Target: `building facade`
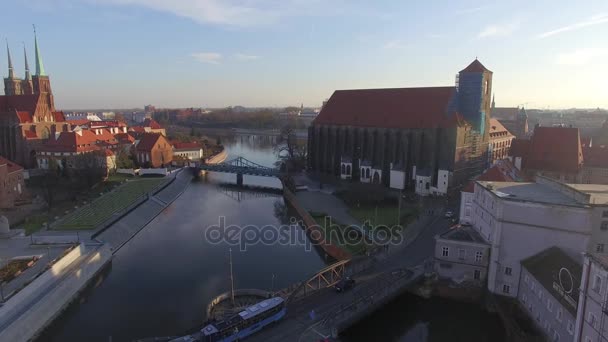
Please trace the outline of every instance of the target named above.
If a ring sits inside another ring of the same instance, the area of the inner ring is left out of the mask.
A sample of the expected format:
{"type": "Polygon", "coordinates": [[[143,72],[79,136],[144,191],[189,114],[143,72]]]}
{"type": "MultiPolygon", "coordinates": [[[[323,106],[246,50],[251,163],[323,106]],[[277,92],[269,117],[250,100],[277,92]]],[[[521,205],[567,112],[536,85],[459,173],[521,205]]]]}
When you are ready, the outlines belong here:
{"type": "Polygon", "coordinates": [[[603,218],[604,211],[608,216],[608,185],[564,184],[545,177],[537,177],[536,183],[490,182],[476,181],[472,209],[472,225],[491,246],[491,256],[488,275],[488,288],[492,293],[513,297],[517,296],[521,270],[521,261],[550,247],[557,246],[569,253],[579,253],[583,251],[606,252],[608,220],[603,218]]]}
{"type": "Polygon", "coordinates": [[[490,130],[489,161],[491,166],[498,160],[506,159],[508,156],[512,140],[516,137],[508,131],[502,124],[500,121],[494,118],[490,118],[490,130]]]}
{"type": "Polygon", "coordinates": [[[328,100],[309,128],[308,141],[308,168],[315,172],[350,178],[355,181],[415,190],[420,194],[445,194],[450,187],[461,184],[483,171],[487,163],[489,132],[490,97],[493,73],[476,60],[459,73],[456,87],[373,89],[351,90],[337,90],[328,100]],[[351,174],[341,173],[343,167],[350,166],[351,174]]]}
{"type": "Polygon", "coordinates": [[[202,146],[198,143],[194,142],[172,142],[173,152],[173,157],[179,157],[185,160],[200,161],[203,157],[203,150],[202,146]]]}
{"type": "Polygon", "coordinates": [[[23,167],[12,162],[0,156],[0,208],[10,208],[14,207],[17,201],[25,198],[25,187],[23,171],[23,167]]]}
{"type": "Polygon", "coordinates": [[[171,164],[173,157],[173,149],[170,142],[162,134],[156,133],[143,133],[139,139],[135,144],[135,155],[136,159],[141,166],[155,168],[164,167],[171,164]]]}
{"type": "Polygon", "coordinates": [[[463,225],[458,225],[451,228],[445,232],[435,237],[435,252],[434,269],[438,276],[443,279],[448,279],[459,284],[480,287],[484,287],[487,276],[488,264],[490,257],[490,245],[473,229],[469,226],[463,225]]]}
{"type": "Polygon", "coordinates": [[[529,136],[529,129],[528,116],[526,111],[524,108],[514,107],[496,107],[494,99],[492,101],[491,116],[500,121],[505,128],[519,139],[523,139],[529,136]]]}
{"type": "Polygon", "coordinates": [[[10,54],[8,50],[8,64],[9,68],[8,77],[4,79],[4,96],[0,96],[0,154],[13,161],[27,168],[36,167],[36,150],[57,132],[69,131],[69,127],[62,112],[56,111],[49,77],[45,72],[37,40],[35,40],[36,71],[34,75],[30,75],[27,59],[25,56],[25,79],[16,78],[10,54]]]}
{"type": "Polygon", "coordinates": [[[573,341],[574,337],[579,295],[579,289],[582,270],[582,258],[580,254],[574,255],[569,255],[563,250],[557,247],[551,247],[526,259],[521,262],[521,274],[517,299],[520,305],[537,327],[544,335],[547,341],[573,341]]]}
{"type": "Polygon", "coordinates": [[[587,253],[585,255],[581,280],[580,293],[580,297],[578,303],[578,311],[574,342],[604,342],[608,341],[608,260],[605,255],[601,255],[594,253],[587,253]]]}

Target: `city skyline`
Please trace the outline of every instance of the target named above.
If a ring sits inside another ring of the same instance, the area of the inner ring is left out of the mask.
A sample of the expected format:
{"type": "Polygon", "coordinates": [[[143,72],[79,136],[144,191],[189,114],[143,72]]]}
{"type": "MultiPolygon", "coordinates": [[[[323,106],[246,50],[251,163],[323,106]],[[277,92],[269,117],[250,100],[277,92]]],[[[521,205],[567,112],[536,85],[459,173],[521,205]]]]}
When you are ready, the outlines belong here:
{"type": "MultiPolygon", "coordinates": [[[[62,0],[50,4],[43,1],[6,4],[7,12],[14,14],[0,24],[0,31],[9,44],[16,75],[23,78],[22,42],[33,57],[33,34],[29,21],[36,23],[41,51],[47,72],[54,79],[54,93],[61,94],[56,107],[64,109],[107,108],[134,108],[150,103],[160,107],[284,106],[303,103],[316,108],[337,89],[438,86],[453,85],[455,73],[477,57],[493,72],[497,106],[525,106],[529,108],[608,108],[608,99],[603,92],[608,78],[607,49],[601,38],[608,35],[608,5],[599,1],[589,2],[583,9],[572,3],[541,1],[531,4],[521,1],[504,4],[471,2],[432,4],[402,4],[394,0],[370,5],[363,2],[329,1],[241,1],[183,0],[174,2],[131,0],[62,0]]],[[[0,73],[6,78],[8,69],[6,58],[0,58],[0,73]]]]}

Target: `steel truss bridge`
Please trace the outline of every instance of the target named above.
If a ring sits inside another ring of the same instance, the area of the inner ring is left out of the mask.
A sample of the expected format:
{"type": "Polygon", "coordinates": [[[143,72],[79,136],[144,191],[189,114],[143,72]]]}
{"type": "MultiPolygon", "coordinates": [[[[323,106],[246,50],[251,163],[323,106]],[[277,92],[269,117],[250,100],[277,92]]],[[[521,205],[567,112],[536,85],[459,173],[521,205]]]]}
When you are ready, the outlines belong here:
{"type": "Polygon", "coordinates": [[[279,177],[282,173],[276,168],[272,168],[261,165],[240,156],[239,157],[217,164],[202,164],[198,165],[198,171],[207,171],[229,173],[233,173],[237,175],[237,185],[243,185],[243,175],[247,175],[271,177],[279,177]]]}

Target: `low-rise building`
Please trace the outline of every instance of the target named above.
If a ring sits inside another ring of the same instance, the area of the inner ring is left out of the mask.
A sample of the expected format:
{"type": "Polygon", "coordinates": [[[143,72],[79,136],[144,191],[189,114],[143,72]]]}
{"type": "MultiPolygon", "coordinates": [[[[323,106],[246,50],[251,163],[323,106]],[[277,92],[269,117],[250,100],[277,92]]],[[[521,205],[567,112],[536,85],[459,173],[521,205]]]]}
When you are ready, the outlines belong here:
{"type": "Polygon", "coordinates": [[[202,147],[200,143],[194,142],[172,142],[173,152],[173,157],[179,157],[185,160],[199,161],[203,158],[204,152],[202,147]]]}
{"type": "Polygon", "coordinates": [[[490,245],[470,226],[458,224],[440,235],[435,236],[435,254],[434,268],[436,272],[441,279],[447,279],[460,284],[465,284],[480,287],[484,286],[487,275],[488,265],[490,253],[490,245]]]}
{"type": "Polygon", "coordinates": [[[580,281],[582,272],[581,253],[570,255],[560,248],[553,246],[521,261],[521,275],[517,299],[521,306],[538,328],[545,336],[547,341],[573,341],[574,337],[578,303],[580,281]]]}
{"type": "Polygon", "coordinates": [[[589,146],[584,148],[583,149],[584,161],[582,171],[581,182],[588,184],[608,184],[608,147],[594,146],[589,146]]]}
{"type": "Polygon", "coordinates": [[[170,142],[162,134],[156,133],[143,133],[139,139],[135,144],[135,153],[136,159],[141,166],[155,168],[169,166],[173,159],[173,149],[170,142]]]}
{"type": "Polygon", "coordinates": [[[10,160],[0,157],[0,208],[10,208],[14,207],[16,202],[25,197],[25,188],[23,171],[24,171],[23,167],[10,161],[10,160]]]}
{"type": "Polygon", "coordinates": [[[153,119],[149,118],[144,120],[143,125],[145,132],[150,133],[158,133],[164,136],[166,136],[166,130],[156,121],[153,119]]]}

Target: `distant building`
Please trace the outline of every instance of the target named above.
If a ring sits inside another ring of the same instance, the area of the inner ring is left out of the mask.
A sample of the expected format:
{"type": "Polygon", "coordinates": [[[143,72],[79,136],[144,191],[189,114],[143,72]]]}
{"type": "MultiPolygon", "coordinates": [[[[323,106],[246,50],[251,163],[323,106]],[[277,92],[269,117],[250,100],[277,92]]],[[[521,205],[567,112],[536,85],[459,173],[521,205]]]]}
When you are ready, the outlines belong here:
{"type": "Polygon", "coordinates": [[[157,122],[153,119],[145,119],[143,125],[145,132],[150,133],[158,133],[164,136],[166,136],[166,130],[157,122]]]}
{"type": "Polygon", "coordinates": [[[144,112],[147,113],[153,113],[157,110],[156,109],[153,105],[146,105],[144,108],[144,112]]]}
{"type": "Polygon", "coordinates": [[[68,131],[69,127],[62,112],[55,110],[54,100],[49,77],[45,72],[37,40],[35,36],[35,59],[36,71],[34,75],[30,75],[29,66],[25,55],[25,79],[20,79],[16,77],[11,59],[10,51],[8,51],[8,77],[4,79],[4,96],[0,96],[0,154],[13,161],[27,168],[36,166],[36,152],[43,143],[58,132],[68,131]]]}
{"type": "MultiPolygon", "coordinates": [[[[605,255],[599,255],[595,253],[587,253],[585,255],[581,279],[580,294],[578,301],[578,313],[574,338],[574,342],[602,342],[608,340],[608,259],[605,255]]],[[[606,216],[608,219],[608,212],[606,216]]]]}
{"type": "Polygon", "coordinates": [[[500,121],[494,118],[490,118],[490,150],[489,157],[490,165],[494,164],[497,160],[506,159],[508,155],[510,149],[511,143],[515,136],[508,131],[502,124],[500,121]]]}
{"type": "MultiPolygon", "coordinates": [[[[519,289],[517,296],[518,302],[538,328],[545,336],[547,341],[574,341],[574,337],[579,297],[579,289],[582,272],[582,258],[580,253],[570,255],[560,248],[555,246],[546,249],[532,256],[521,261],[521,273],[519,289]]],[[[592,341],[599,341],[597,338],[592,341]]]]}
{"type": "Polygon", "coordinates": [[[173,157],[178,156],[182,158],[187,160],[200,161],[203,157],[203,151],[202,145],[196,142],[172,142],[173,152],[173,157]]]}
{"type": "Polygon", "coordinates": [[[25,187],[23,171],[24,171],[23,167],[8,160],[0,156],[0,208],[4,209],[14,207],[16,202],[24,198],[25,196],[25,187]]]}
{"type": "Polygon", "coordinates": [[[472,213],[472,225],[491,246],[491,256],[488,275],[488,288],[491,293],[513,297],[517,297],[521,271],[520,262],[552,246],[559,247],[568,253],[579,253],[586,250],[601,253],[608,253],[606,246],[608,242],[608,221],[603,217],[608,217],[608,194],[608,185],[563,184],[549,178],[539,176],[535,183],[493,182],[477,181],[475,185],[472,213]]]}
{"type": "Polygon", "coordinates": [[[529,128],[528,125],[528,116],[524,108],[514,107],[495,107],[495,101],[493,98],[492,100],[491,117],[496,119],[500,121],[505,128],[519,139],[526,138],[528,135],[529,128]]]}
{"type": "Polygon", "coordinates": [[[435,253],[434,270],[441,279],[448,279],[459,284],[476,287],[483,287],[485,284],[490,256],[490,245],[472,227],[458,224],[440,235],[435,236],[435,253]]]}
{"type": "Polygon", "coordinates": [[[529,141],[519,141],[520,139],[514,140],[509,155],[516,166],[520,166],[522,171],[530,175],[543,175],[563,182],[576,183],[581,183],[581,172],[583,165],[583,152],[581,144],[579,131],[577,128],[565,127],[537,127],[529,141]]]}
{"type": "Polygon", "coordinates": [[[584,160],[582,169],[581,182],[588,184],[608,184],[608,147],[593,146],[591,147],[584,147],[583,152],[584,160]]]}
{"type": "Polygon", "coordinates": [[[173,159],[173,149],[170,142],[161,134],[157,133],[143,133],[139,139],[135,144],[135,156],[139,164],[145,167],[151,167],[156,168],[169,166],[173,159]]]}
{"type": "Polygon", "coordinates": [[[351,172],[348,176],[354,181],[376,184],[389,187],[393,184],[403,184],[403,188],[414,189],[419,195],[446,194],[449,188],[464,183],[484,170],[487,164],[490,124],[490,98],[493,74],[476,59],[459,73],[456,86],[445,87],[341,90],[334,92],[308,130],[308,168],[312,171],[341,177],[343,160],[350,160],[351,172]],[[400,180],[394,183],[393,176],[400,180]]]}

